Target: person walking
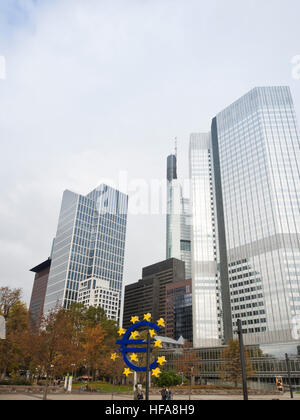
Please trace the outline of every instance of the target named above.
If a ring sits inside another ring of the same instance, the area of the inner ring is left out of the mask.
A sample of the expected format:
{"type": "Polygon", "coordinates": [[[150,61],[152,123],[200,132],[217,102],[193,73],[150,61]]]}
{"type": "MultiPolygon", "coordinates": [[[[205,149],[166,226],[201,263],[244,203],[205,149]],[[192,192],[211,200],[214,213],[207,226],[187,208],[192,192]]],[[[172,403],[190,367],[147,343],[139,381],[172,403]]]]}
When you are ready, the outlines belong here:
{"type": "Polygon", "coordinates": [[[134,398],[134,400],[138,400],[139,398],[138,399],[139,392],[138,387],[139,386],[135,385],[134,398]]]}
{"type": "Polygon", "coordinates": [[[144,398],[144,393],[141,386],[137,385],[135,385],[134,398],[134,400],[143,400],[144,398]]]}
{"type": "Polygon", "coordinates": [[[172,400],[172,393],[171,389],[167,389],[167,396],[166,400],[172,400]]]}
{"type": "Polygon", "coordinates": [[[142,387],[139,387],[138,390],[138,400],[143,400],[144,398],[144,393],[142,387]]]}
{"type": "Polygon", "coordinates": [[[162,401],[167,400],[167,389],[164,387],[161,392],[162,400],[164,400],[162,401]]]}

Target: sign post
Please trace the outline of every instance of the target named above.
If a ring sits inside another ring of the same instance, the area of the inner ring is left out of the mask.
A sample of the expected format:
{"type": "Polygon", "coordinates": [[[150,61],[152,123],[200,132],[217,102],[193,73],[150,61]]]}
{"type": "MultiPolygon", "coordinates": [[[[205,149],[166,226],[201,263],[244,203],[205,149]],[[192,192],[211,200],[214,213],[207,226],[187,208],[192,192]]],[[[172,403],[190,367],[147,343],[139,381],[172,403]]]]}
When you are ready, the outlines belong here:
{"type": "MultiPolygon", "coordinates": [[[[139,321],[139,317],[135,316],[131,318],[132,326],[127,329],[127,331],[120,327],[118,334],[124,337],[115,343],[120,346],[118,351],[122,354],[124,362],[128,367],[124,369],[124,375],[128,376],[137,372],[142,372],[146,373],[146,400],[149,400],[150,386],[150,374],[158,378],[162,372],[157,365],[163,366],[166,362],[165,357],[158,357],[151,364],[152,343],[155,348],[162,348],[162,341],[156,337],[160,331],[160,327],[165,327],[165,322],[162,318],[156,322],[157,324],[150,322],[151,314],[144,314],[144,321],[139,321]],[[138,354],[146,354],[146,366],[139,366],[133,362],[139,363],[138,354]],[[138,330],[142,328],[147,331],[147,339],[137,339],[140,335],[138,330]]],[[[115,353],[111,355],[112,360],[117,358],[117,354],[115,353]]],[[[136,381],[134,375],[134,386],[136,381]]]]}
{"type": "Polygon", "coordinates": [[[72,393],[72,387],[73,377],[71,376],[69,376],[68,385],[68,392],[71,393],[72,393]]]}
{"type": "Polygon", "coordinates": [[[4,317],[2,316],[0,316],[0,339],[1,339],[5,340],[6,338],[6,322],[4,317]]]}

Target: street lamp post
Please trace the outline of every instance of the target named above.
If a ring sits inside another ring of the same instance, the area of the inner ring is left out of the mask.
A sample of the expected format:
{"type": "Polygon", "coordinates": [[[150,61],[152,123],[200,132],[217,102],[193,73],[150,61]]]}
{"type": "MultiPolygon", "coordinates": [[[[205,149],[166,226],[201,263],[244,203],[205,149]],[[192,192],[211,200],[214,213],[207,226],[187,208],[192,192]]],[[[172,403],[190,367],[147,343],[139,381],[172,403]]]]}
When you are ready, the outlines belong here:
{"type": "Polygon", "coordinates": [[[147,349],[146,368],[146,398],[145,398],[148,402],[149,398],[150,379],[150,377],[149,379],[150,367],[150,351],[151,341],[150,334],[148,331],[147,338],[147,349]]]}
{"type": "Polygon", "coordinates": [[[240,319],[239,318],[237,322],[238,328],[239,342],[240,352],[241,366],[242,372],[243,392],[244,396],[244,400],[248,400],[247,378],[246,369],[246,365],[244,347],[243,338],[242,323],[240,319]]]}
{"type": "Polygon", "coordinates": [[[290,364],[290,360],[289,359],[288,354],[285,354],[286,363],[288,375],[289,386],[290,390],[291,399],[293,399],[294,398],[293,389],[291,378],[290,364]]]}
{"type": "Polygon", "coordinates": [[[192,387],[192,383],[193,377],[194,366],[191,366],[190,371],[191,371],[190,376],[190,380],[189,395],[189,400],[191,400],[192,387]]]}

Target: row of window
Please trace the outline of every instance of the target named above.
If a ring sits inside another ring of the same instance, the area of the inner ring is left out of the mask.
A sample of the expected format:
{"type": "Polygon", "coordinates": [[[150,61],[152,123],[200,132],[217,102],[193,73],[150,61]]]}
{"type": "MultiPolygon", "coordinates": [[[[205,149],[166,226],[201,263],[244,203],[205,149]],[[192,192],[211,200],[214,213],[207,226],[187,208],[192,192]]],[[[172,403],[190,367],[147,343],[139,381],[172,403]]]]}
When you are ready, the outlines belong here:
{"type": "MultiPolygon", "coordinates": [[[[238,290],[231,292],[231,296],[237,295],[240,294],[248,293],[253,292],[260,290],[262,290],[262,286],[255,286],[257,287],[242,289],[243,290],[238,290]]],[[[254,295],[253,298],[254,300],[254,295]]],[[[259,294],[258,296],[260,296],[259,294]]],[[[262,298],[262,295],[261,296],[262,298]]]]}
{"type": "MultiPolygon", "coordinates": [[[[263,298],[263,295],[261,294],[257,295],[255,295],[243,297],[236,298],[231,300],[232,303],[236,303],[241,302],[252,300],[263,298]]],[[[252,306],[255,306],[255,304],[254,302],[252,306]]],[[[259,301],[258,304],[260,303],[259,301]]],[[[263,306],[263,303],[262,304],[263,306]]]]}

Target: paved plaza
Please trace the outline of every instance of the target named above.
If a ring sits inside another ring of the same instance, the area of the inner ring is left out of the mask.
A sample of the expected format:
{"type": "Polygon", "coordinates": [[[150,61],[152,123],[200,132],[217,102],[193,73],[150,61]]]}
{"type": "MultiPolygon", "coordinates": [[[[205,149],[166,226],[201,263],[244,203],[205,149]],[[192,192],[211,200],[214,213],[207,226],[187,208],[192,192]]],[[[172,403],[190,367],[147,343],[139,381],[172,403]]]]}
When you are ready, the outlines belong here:
{"type": "MultiPolygon", "coordinates": [[[[111,395],[75,394],[48,394],[48,400],[59,400],[72,401],[76,400],[78,401],[82,400],[93,401],[102,400],[111,402],[112,398],[111,395]]],[[[243,395],[220,395],[206,394],[204,395],[193,395],[192,401],[207,400],[243,400],[243,395]]],[[[12,393],[10,394],[0,394],[0,400],[12,401],[17,400],[42,400],[43,396],[40,394],[20,394],[12,393]]],[[[282,395],[250,395],[248,400],[291,400],[289,392],[282,395]]],[[[134,397],[127,395],[114,395],[114,401],[132,401],[134,397]]],[[[172,401],[187,401],[187,396],[181,395],[175,395],[172,401]]],[[[160,401],[161,399],[159,395],[151,395],[149,400],[160,401]]],[[[294,394],[294,400],[300,400],[300,394],[294,394]]]]}

